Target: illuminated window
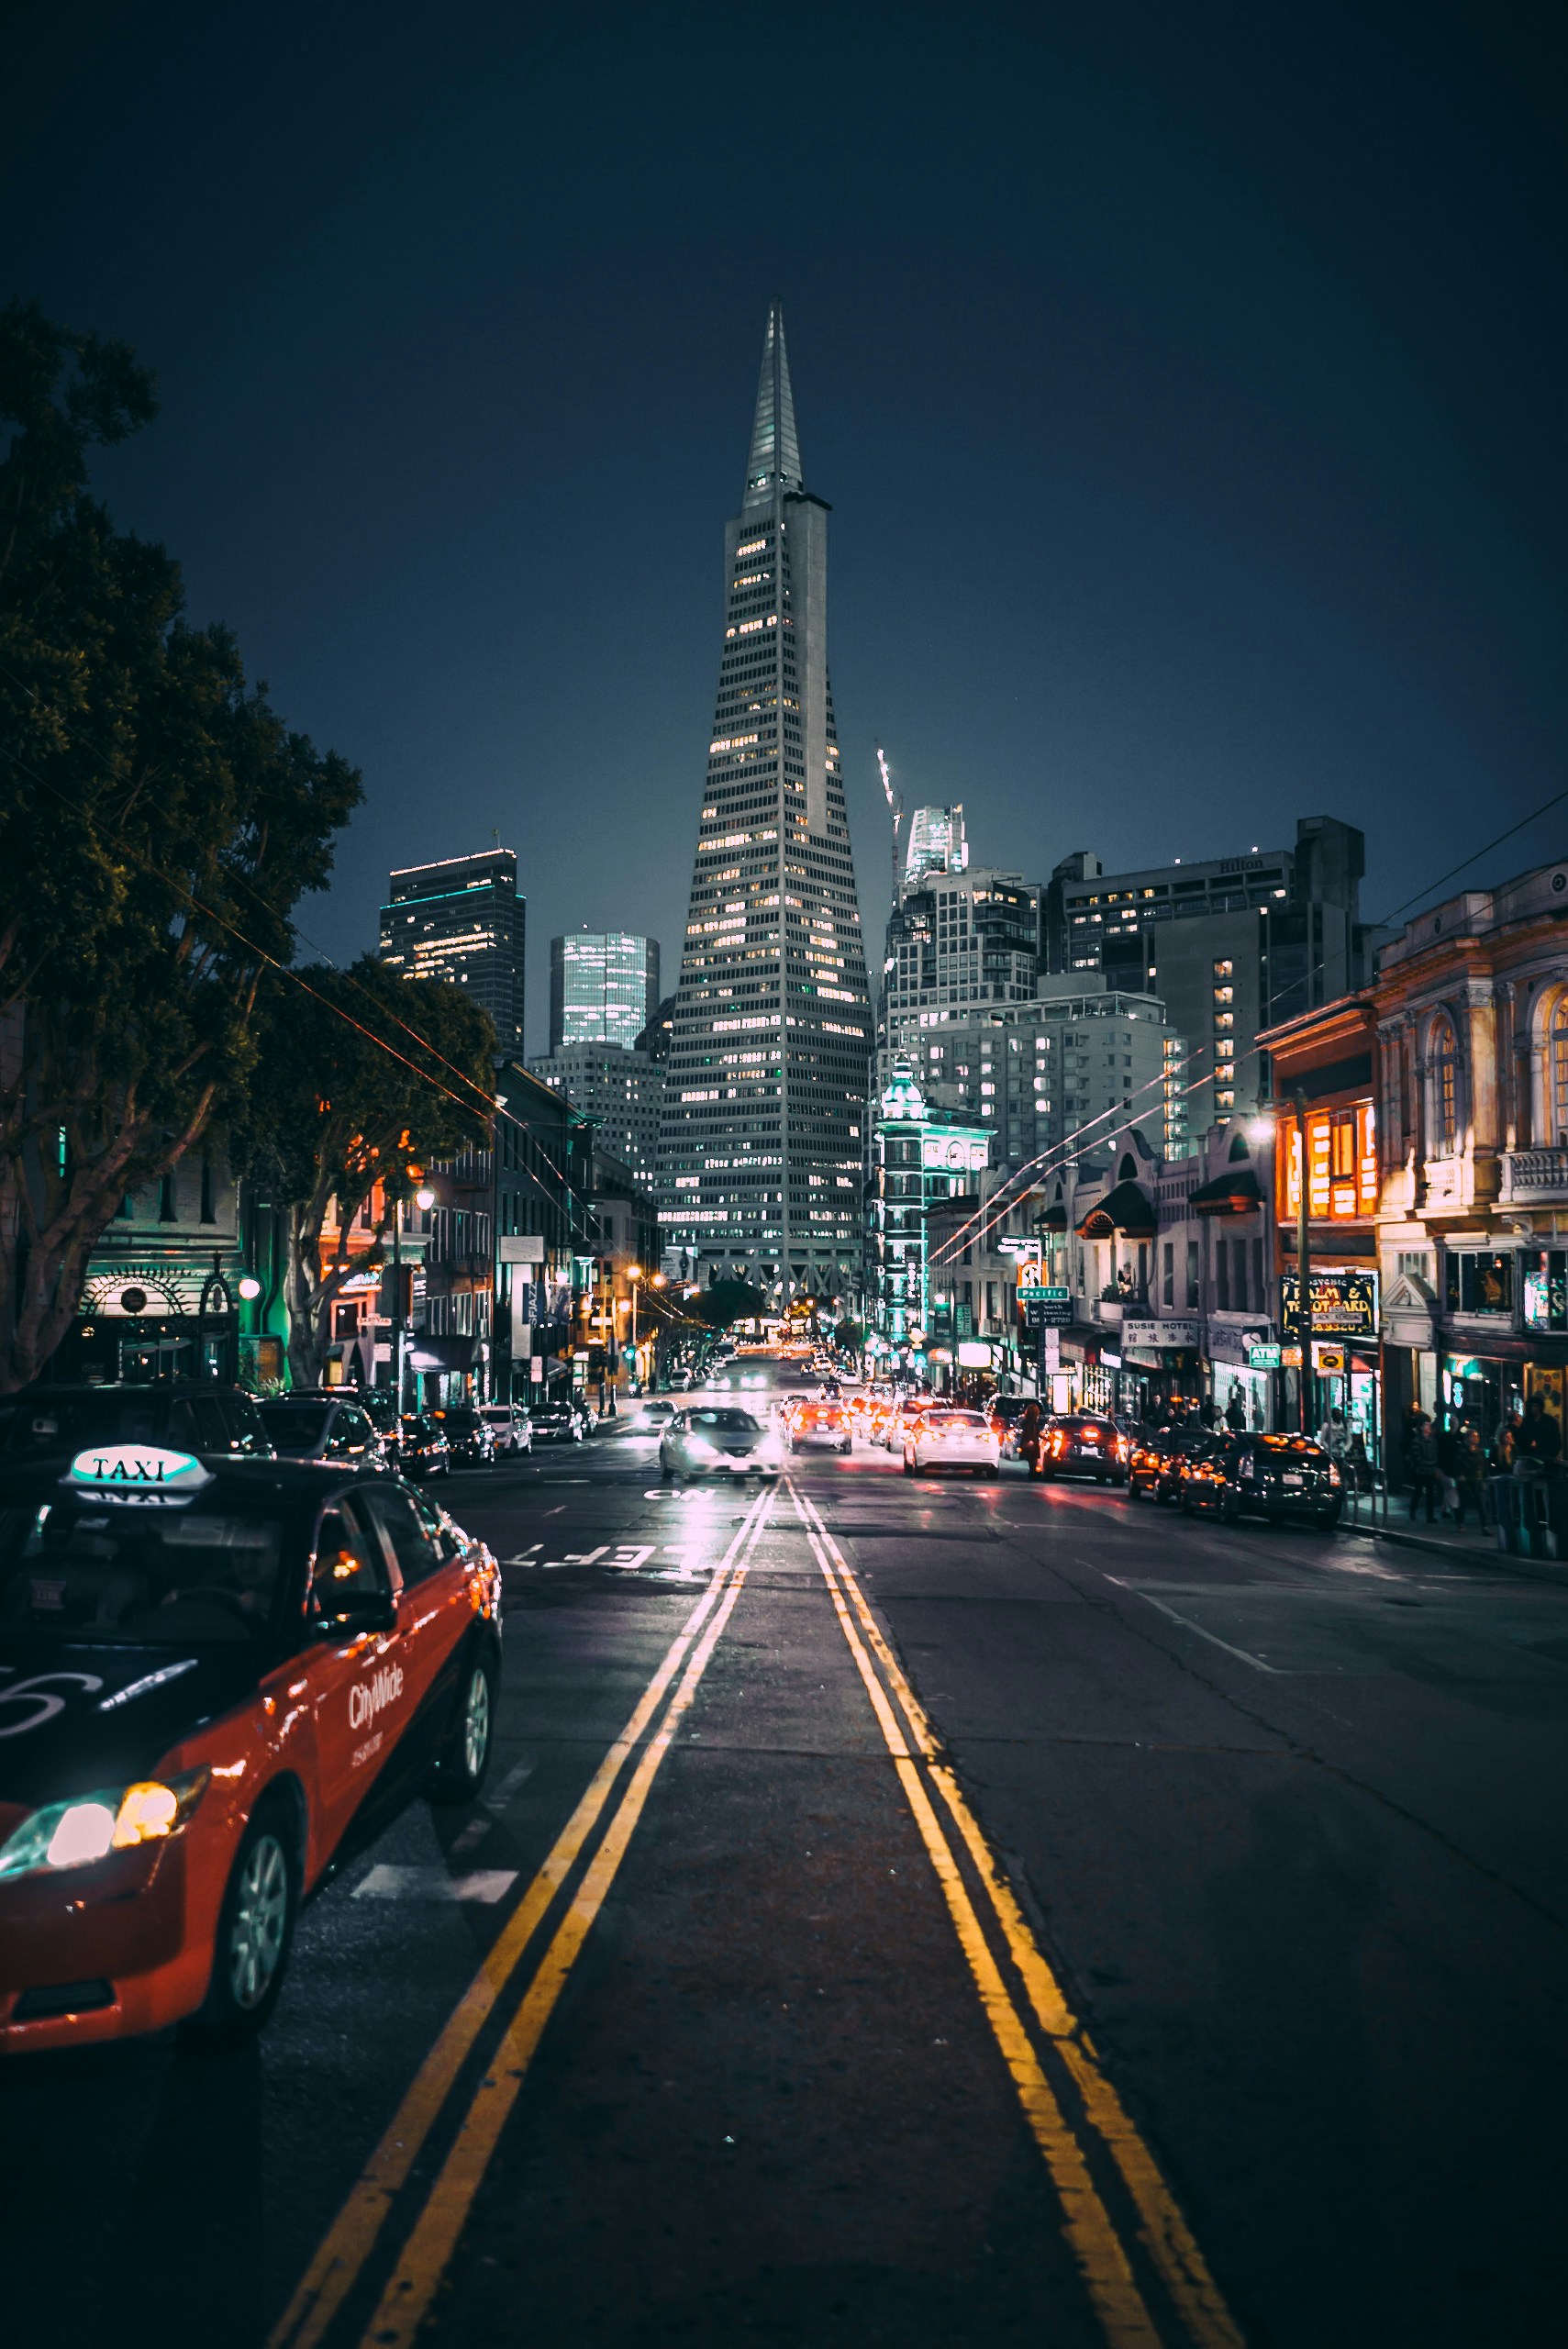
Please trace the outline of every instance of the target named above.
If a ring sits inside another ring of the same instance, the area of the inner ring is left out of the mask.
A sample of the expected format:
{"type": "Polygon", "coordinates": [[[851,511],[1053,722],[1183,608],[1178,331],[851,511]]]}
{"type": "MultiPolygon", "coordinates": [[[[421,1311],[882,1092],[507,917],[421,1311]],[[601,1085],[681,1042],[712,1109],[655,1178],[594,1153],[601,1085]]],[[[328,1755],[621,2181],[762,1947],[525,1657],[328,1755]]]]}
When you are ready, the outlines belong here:
{"type": "Polygon", "coordinates": [[[1216,980],[1231,978],[1233,974],[1233,964],[1230,959],[1216,959],[1213,963],[1213,974],[1216,980]]]}
{"type": "Polygon", "coordinates": [[[1559,1146],[1568,1145],[1568,995],[1558,1002],[1551,1027],[1551,1072],[1552,1129],[1559,1146]]]}

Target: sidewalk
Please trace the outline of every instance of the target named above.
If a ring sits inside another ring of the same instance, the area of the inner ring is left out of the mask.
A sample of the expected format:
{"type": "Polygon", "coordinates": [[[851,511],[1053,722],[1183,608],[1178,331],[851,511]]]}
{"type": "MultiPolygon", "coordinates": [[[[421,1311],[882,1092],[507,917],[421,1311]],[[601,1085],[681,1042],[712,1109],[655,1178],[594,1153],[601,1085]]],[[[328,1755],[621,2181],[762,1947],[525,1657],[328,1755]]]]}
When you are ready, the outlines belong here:
{"type": "Polygon", "coordinates": [[[1412,1523],[1407,1515],[1407,1506],[1396,1495],[1385,1526],[1380,1509],[1374,1519],[1370,1512],[1370,1498],[1363,1495],[1359,1519],[1347,1513],[1340,1520],[1339,1531],[1449,1558],[1457,1565],[1486,1568],[1507,1574],[1557,1580],[1568,1577],[1568,1563],[1511,1554],[1502,1551],[1490,1532],[1483,1533],[1473,1525],[1458,1528],[1440,1520],[1428,1526],[1423,1518],[1412,1523]]]}

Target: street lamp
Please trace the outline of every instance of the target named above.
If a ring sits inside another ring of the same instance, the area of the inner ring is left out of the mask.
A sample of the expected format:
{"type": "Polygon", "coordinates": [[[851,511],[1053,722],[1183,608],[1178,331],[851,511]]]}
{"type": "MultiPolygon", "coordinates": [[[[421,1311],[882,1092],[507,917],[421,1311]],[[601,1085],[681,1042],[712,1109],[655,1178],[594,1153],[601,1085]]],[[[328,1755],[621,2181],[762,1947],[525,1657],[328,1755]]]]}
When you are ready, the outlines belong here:
{"type": "Polygon", "coordinates": [[[640,1368],[638,1353],[638,1314],[639,1285],[643,1277],[641,1266],[634,1264],[628,1270],[628,1277],[630,1287],[631,1320],[630,1342],[632,1356],[632,1375],[639,1387],[641,1384],[640,1368]]]}
{"type": "MultiPolygon", "coordinates": [[[[395,1201],[393,1231],[394,1308],[394,1358],[397,1415],[402,1416],[405,1398],[405,1376],[404,1355],[406,1320],[401,1276],[401,1257],[400,1243],[403,1226],[404,1197],[400,1191],[395,1201]]],[[[421,1185],[414,1193],[415,1202],[422,1211],[428,1211],[434,1204],[435,1193],[428,1185],[421,1185]]]]}

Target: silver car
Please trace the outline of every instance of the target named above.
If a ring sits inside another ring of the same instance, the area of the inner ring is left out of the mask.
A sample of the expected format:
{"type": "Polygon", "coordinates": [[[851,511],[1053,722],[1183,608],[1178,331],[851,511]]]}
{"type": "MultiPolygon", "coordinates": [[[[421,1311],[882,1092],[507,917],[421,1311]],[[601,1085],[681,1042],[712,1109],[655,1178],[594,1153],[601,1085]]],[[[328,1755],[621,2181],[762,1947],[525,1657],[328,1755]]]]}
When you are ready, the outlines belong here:
{"type": "Polygon", "coordinates": [[[660,1465],[663,1475],[680,1480],[713,1474],[779,1475],[783,1465],[783,1447],[778,1434],[762,1424],[751,1413],[734,1407],[703,1404],[677,1410],[664,1430],[660,1446],[660,1465]]]}
{"type": "Polygon", "coordinates": [[[496,1453],[525,1454],[531,1452],[532,1444],[531,1424],[526,1411],[517,1406],[506,1403],[493,1403],[480,1407],[480,1415],[491,1431],[496,1453]]]}

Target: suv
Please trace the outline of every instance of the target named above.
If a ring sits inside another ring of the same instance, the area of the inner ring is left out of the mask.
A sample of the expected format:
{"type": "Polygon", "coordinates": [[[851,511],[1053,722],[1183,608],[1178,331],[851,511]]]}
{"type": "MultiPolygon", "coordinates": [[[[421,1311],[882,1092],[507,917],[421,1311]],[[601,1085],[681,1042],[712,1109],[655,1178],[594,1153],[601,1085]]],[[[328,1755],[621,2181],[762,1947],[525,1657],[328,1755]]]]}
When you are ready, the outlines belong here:
{"type": "Polygon", "coordinates": [[[259,1408],[262,1424],[277,1453],[283,1458],[350,1463],[384,1469],[387,1459],[386,1444],[353,1391],[295,1389],[286,1397],[263,1401],[259,1408]]]}
{"type": "Polygon", "coordinates": [[[1229,1522],[1245,1509],[1263,1515],[1274,1525],[1290,1517],[1306,1517],[1324,1531],[1333,1530],[1342,1510],[1344,1491],[1342,1473],[1325,1450],[1310,1439],[1297,1434],[1256,1432],[1218,1441],[1207,1454],[1192,1462],[1182,1486],[1182,1508],[1188,1513],[1210,1508],[1229,1522]]]}
{"type": "Polygon", "coordinates": [[[1127,1481],[1129,1444],[1110,1418],[1096,1413],[1076,1412],[1052,1418],[1041,1432],[1040,1474],[1048,1479],[1065,1475],[1084,1475],[1119,1486],[1127,1481]]]}
{"type": "Polygon", "coordinates": [[[497,1456],[504,1453],[514,1456],[531,1452],[531,1424],[527,1410],[514,1404],[504,1402],[493,1402],[481,1407],[481,1415],[490,1429],[497,1456]]]}
{"type": "Polygon", "coordinates": [[[30,1457],[72,1456],[94,1445],[150,1444],[202,1455],[235,1454],[268,1458],[275,1456],[254,1397],[241,1388],[173,1381],[142,1385],[64,1385],[34,1386],[0,1400],[0,1454],[12,1465],[30,1457]]]}

